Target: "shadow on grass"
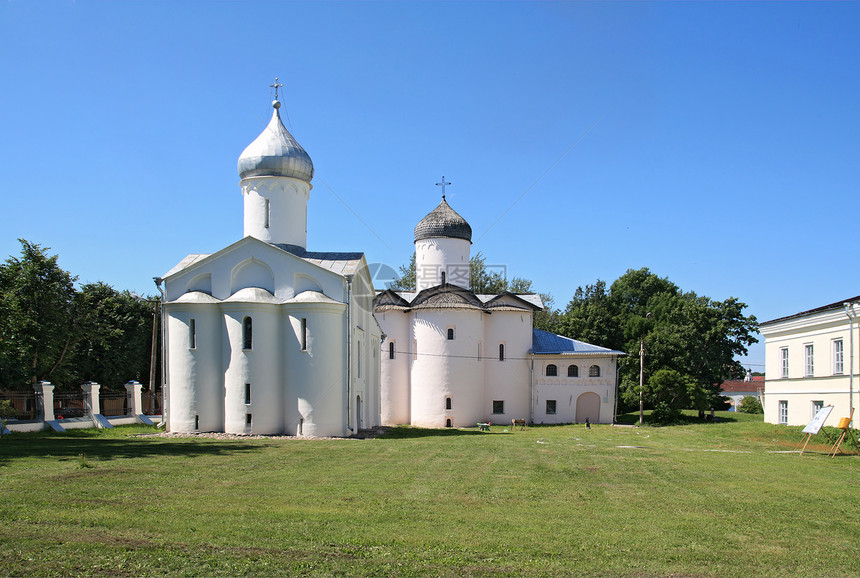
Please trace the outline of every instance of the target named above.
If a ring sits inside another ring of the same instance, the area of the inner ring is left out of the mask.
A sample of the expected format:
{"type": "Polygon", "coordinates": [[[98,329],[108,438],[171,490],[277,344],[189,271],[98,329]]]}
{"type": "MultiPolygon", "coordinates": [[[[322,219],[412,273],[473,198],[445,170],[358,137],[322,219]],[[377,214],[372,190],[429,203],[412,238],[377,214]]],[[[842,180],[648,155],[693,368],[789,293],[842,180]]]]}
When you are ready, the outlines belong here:
{"type": "Polygon", "coordinates": [[[479,435],[488,433],[476,430],[448,428],[432,429],[407,426],[397,426],[379,436],[378,439],[403,439],[433,437],[445,437],[469,435],[479,435]]]}
{"type": "MultiPolygon", "coordinates": [[[[658,424],[651,421],[651,411],[644,411],[644,425],[649,426],[658,426],[663,427],[677,425],[706,424],[733,423],[741,421],[762,421],[762,418],[758,419],[754,417],[748,418],[745,416],[741,417],[733,412],[717,412],[716,416],[711,420],[707,414],[705,418],[699,418],[697,414],[693,412],[683,412],[675,422],[667,424],[658,424]]],[[[616,415],[616,423],[624,425],[635,425],[639,423],[639,411],[616,415]]]]}
{"type": "Polygon", "coordinates": [[[63,433],[45,432],[18,434],[4,437],[0,442],[0,465],[5,465],[16,458],[47,457],[77,459],[83,454],[101,461],[148,457],[161,457],[165,458],[222,455],[251,452],[261,450],[256,444],[190,439],[179,440],[166,438],[109,437],[101,436],[93,430],[80,430],[94,433],[81,435],[74,431],[63,433]]]}

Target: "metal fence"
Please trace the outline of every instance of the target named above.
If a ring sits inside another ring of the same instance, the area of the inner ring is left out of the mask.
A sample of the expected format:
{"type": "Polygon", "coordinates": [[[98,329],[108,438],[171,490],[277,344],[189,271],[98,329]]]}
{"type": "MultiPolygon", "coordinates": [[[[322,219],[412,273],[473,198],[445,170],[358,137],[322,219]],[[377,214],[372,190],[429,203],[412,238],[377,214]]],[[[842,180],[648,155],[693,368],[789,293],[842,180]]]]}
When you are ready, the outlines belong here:
{"type": "Polygon", "coordinates": [[[41,394],[34,391],[7,391],[5,392],[0,392],[0,400],[9,400],[14,410],[14,415],[10,419],[21,420],[35,420],[39,415],[39,411],[41,394]]]}
{"type": "Polygon", "coordinates": [[[130,395],[126,392],[114,392],[106,391],[99,394],[100,409],[99,413],[105,416],[123,416],[128,415],[129,409],[132,405],[130,395]]]}
{"type": "Polygon", "coordinates": [[[162,415],[162,402],[161,391],[142,391],[142,413],[145,415],[162,415]]]}
{"type": "Polygon", "coordinates": [[[85,395],[83,391],[78,392],[62,392],[54,394],[54,414],[56,419],[61,419],[83,417],[89,414],[89,410],[85,401],[85,395]]]}

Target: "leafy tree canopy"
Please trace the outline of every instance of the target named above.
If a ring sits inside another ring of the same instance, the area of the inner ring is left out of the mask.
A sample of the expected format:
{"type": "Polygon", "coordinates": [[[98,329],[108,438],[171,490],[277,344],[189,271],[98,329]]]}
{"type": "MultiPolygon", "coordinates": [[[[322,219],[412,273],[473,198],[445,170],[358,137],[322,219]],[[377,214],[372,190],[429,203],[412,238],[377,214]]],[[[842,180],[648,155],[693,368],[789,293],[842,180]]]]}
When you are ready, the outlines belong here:
{"type": "Polygon", "coordinates": [[[62,388],[73,388],[90,379],[108,387],[118,388],[129,379],[145,380],[149,368],[153,317],[153,299],[143,300],[126,291],[120,292],[103,283],[86,284],[78,290],[74,287],[77,277],[59,267],[56,255],[48,255],[48,249],[21,239],[21,257],[9,257],[0,267],[0,389],[28,388],[38,381],[47,380],[62,388]]]}
{"type": "Polygon", "coordinates": [[[21,245],[21,256],[8,258],[0,267],[0,378],[6,384],[31,384],[63,375],[63,364],[75,339],[76,302],[75,277],[59,267],[56,255],[49,256],[46,248],[19,238],[21,245]]]}
{"type": "Polygon", "coordinates": [[[608,287],[600,279],[593,285],[578,288],[556,327],[558,333],[599,345],[627,352],[628,356],[619,362],[621,399],[628,409],[638,406],[640,341],[644,340],[646,354],[645,371],[646,379],[660,370],[673,370],[672,381],[663,376],[660,387],[672,387],[671,401],[657,394],[645,397],[654,408],[659,402],[667,408],[722,409],[726,406],[719,387],[724,380],[743,377],[744,370],[734,358],[746,353],[748,346],[757,341],[753,335],[757,329],[756,317],[743,315],[746,305],[735,298],[719,301],[690,292],[684,292],[668,279],[659,277],[646,268],[628,271],[608,287]]]}

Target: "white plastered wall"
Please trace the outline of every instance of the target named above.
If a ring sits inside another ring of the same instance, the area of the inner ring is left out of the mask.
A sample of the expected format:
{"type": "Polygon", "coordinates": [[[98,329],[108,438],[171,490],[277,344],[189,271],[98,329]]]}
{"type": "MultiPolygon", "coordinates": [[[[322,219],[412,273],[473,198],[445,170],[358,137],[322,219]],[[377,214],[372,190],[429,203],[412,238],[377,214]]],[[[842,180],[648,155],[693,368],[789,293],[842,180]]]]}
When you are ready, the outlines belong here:
{"type": "Polygon", "coordinates": [[[486,415],[483,406],[483,365],[476,357],[477,342],[483,338],[482,312],[475,310],[453,309],[426,309],[413,312],[412,338],[417,345],[417,358],[413,356],[410,379],[411,383],[410,410],[412,426],[437,428],[444,427],[449,418],[453,427],[473,426],[486,415]],[[446,399],[449,395],[452,399],[452,410],[446,410],[446,399]],[[448,328],[453,328],[455,339],[447,339],[448,328]]]}
{"type": "Polygon", "coordinates": [[[242,180],[240,184],[244,200],[244,235],[254,237],[268,243],[278,243],[296,245],[306,249],[307,243],[307,206],[311,185],[301,180],[285,177],[253,177],[242,180]]]}
{"type": "Polygon", "coordinates": [[[286,398],[284,410],[286,433],[293,435],[314,436],[318,437],[347,435],[346,424],[346,365],[345,304],[308,303],[304,304],[291,304],[284,312],[284,341],[286,352],[286,372],[289,382],[289,394],[286,398]],[[301,318],[307,319],[307,349],[303,351],[300,346],[301,318]]]}
{"type": "Polygon", "coordinates": [[[612,423],[614,415],[616,388],[617,360],[615,356],[564,356],[536,355],[534,364],[535,400],[534,419],[535,423],[573,423],[584,420],[581,404],[589,404],[589,400],[581,396],[591,393],[599,398],[599,414],[595,416],[592,410],[584,412],[592,423],[612,423]],[[573,364],[579,367],[579,377],[568,377],[568,366],[573,364]],[[556,400],[556,414],[547,413],[547,400],[556,400]],[[600,377],[589,377],[589,370],[592,365],[597,365],[600,369],[600,377]],[[546,367],[551,364],[557,365],[557,376],[547,376],[546,367]]]}
{"type": "Polygon", "coordinates": [[[805,425],[811,421],[813,412],[813,402],[819,401],[835,407],[825,425],[835,426],[839,419],[850,415],[849,393],[853,389],[854,418],[851,427],[860,428],[860,355],[856,352],[860,344],[860,328],[854,322],[854,376],[852,389],[850,373],[850,349],[851,343],[848,318],[842,310],[838,309],[804,317],[789,319],[783,322],[763,327],[761,332],[765,338],[766,377],[764,387],[764,420],[770,423],[780,423],[780,401],[787,402],[788,425],[805,425]],[[843,351],[842,373],[838,373],[834,360],[834,343],[837,339],[842,341],[843,351]],[[805,354],[807,345],[813,345],[813,375],[807,375],[805,354]],[[788,349],[788,378],[782,376],[782,348],[788,349]]]}
{"type": "Polygon", "coordinates": [[[432,238],[415,241],[416,269],[416,286],[418,291],[442,284],[442,273],[445,272],[445,281],[450,284],[459,286],[468,289],[470,282],[470,252],[471,244],[469,240],[452,238],[432,238]]]}
{"type": "Polygon", "coordinates": [[[530,311],[496,311],[489,315],[485,314],[485,335],[484,344],[485,368],[484,411],[485,419],[490,421],[510,423],[511,419],[530,419],[529,387],[530,383],[530,357],[528,353],[532,346],[532,315],[530,311]],[[492,414],[493,400],[504,401],[504,414],[492,414]],[[499,361],[499,343],[505,343],[505,361],[499,361]]]}
{"type": "Polygon", "coordinates": [[[224,432],[229,433],[277,434],[283,432],[283,420],[281,412],[284,391],[281,368],[282,357],[279,353],[279,322],[276,305],[257,303],[224,303],[222,307],[226,329],[225,356],[227,363],[224,374],[225,389],[224,432]],[[243,322],[246,317],[252,320],[252,349],[243,349],[243,322]],[[245,404],[246,383],[251,385],[251,404],[245,404]],[[246,414],[252,415],[251,424],[247,424],[246,414]]]}
{"type": "Polygon", "coordinates": [[[377,318],[387,337],[382,349],[380,385],[381,393],[381,425],[401,425],[410,423],[410,400],[411,330],[410,326],[411,314],[403,311],[392,310],[378,313],[377,318]],[[389,345],[394,343],[394,359],[390,358],[389,345]]]}

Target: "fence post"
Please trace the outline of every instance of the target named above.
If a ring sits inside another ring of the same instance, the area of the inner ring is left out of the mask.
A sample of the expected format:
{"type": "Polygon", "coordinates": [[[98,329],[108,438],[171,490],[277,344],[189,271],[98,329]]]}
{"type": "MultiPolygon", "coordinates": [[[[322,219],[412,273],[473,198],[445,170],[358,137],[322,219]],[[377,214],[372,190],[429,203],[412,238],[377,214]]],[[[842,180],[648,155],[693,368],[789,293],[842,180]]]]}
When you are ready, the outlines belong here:
{"type": "Polygon", "coordinates": [[[51,421],[55,420],[54,409],[54,390],[55,386],[48,381],[40,381],[33,385],[35,391],[37,392],[41,391],[41,408],[39,408],[42,417],[42,421],[51,421]]]}
{"type": "Polygon", "coordinates": [[[100,413],[100,401],[99,396],[100,384],[91,381],[80,385],[85,395],[85,404],[87,407],[90,416],[94,416],[100,413]]]}
{"type": "Polygon", "coordinates": [[[138,415],[143,414],[142,401],[142,396],[141,392],[142,388],[142,384],[135,380],[132,380],[124,384],[129,396],[129,402],[128,415],[138,415]]]}

